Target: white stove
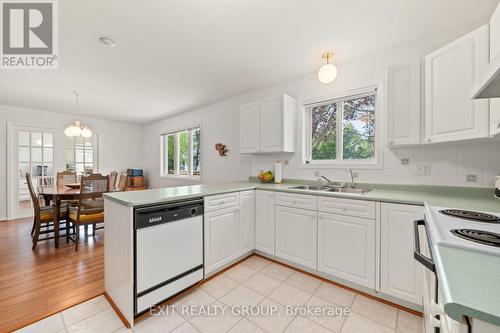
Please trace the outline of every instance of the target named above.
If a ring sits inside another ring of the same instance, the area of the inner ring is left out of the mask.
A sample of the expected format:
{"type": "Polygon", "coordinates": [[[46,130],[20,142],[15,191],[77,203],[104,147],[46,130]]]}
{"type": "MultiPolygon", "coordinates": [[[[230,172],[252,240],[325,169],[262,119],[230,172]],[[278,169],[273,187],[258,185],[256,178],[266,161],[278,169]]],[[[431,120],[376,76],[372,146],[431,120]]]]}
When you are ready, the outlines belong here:
{"type": "Polygon", "coordinates": [[[426,221],[429,231],[429,236],[433,245],[445,245],[500,256],[500,214],[479,212],[457,209],[452,209],[440,207],[427,206],[425,213],[426,221]]]}

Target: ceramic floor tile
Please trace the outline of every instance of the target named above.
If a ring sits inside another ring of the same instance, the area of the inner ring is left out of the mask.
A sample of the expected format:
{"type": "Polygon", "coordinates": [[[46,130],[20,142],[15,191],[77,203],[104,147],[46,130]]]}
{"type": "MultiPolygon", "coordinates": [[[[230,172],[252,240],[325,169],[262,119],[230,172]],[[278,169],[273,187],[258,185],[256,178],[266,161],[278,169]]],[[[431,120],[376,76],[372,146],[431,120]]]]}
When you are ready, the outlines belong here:
{"type": "Polygon", "coordinates": [[[322,298],[332,303],[342,306],[351,306],[352,303],[355,297],[354,293],[350,291],[325,282],[322,282],[317,290],[314,295],[322,298]]]}
{"type": "Polygon", "coordinates": [[[287,328],[285,331],[287,333],[330,333],[332,332],[328,330],[303,317],[299,316],[297,316],[287,328]]]}
{"type": "Polygon", "coordinates": [[[282,282],[278,280],[273,278],[270,276],[259,272],[251,277],[242,284],[261,294],[267,296],[277,288],[282,282]]]}
{"type": "Polygon", "coordinates": [[[188,292],[185,296],[183,295],[180,299],[176,301],[173,305],[176,311],[181,314],[184,318],[188,319],[191,313],[190,309],[194,308],[198,308],[201,306],[207,306],[215,302],[217,300],[201,288],[197,288],[188,292]]]}
{"type": "Polygon", "coordinates": [[[214,297],[219,299],[237,286],[239,285],[239,283],[223,274],[221,274],[205,283],[200,287],[214,297]]]}
{"type": "Polygon", "coordinates": [[[393,307],[383,303],[367,297],[361,295],[357,295],[352,305],[351,310],[368,318],[380,323],[393,329],[395,328],[397,316],[397,309],[393,307]]]}
{"type": "Polygon", "coordinates": [[[291,269],[282,265],[276,264],[277,263],[272,263],[260,271],[272,277],[281,281],[285,281],[294,271],[291,269]]]}
{"type": "MultiPolygon", "coordinates": [[[[188,322],[185,322],[184,324],[172,331],[172,333],[199,333],[200,331],[198,330],[188,322]]],[[[166,333],[166,332],[167,331],[163,332],[166,333]]]]}
{"type": "Polygon", "coordinates": [[[69,327],[69,333],[111,333],[119,329],[124,326],[122,322],[111,307],[105,310],[83,320],[79,322],[74,325],[69,327]]]}
{"type": "Polygon", "coordinates": [[[256,305],[264,299],[264,296],[261,295],[247,287],[243,285],[241,285],[234,289],[221,299],[222,302],[230,306],[239,305],[256,305]]]}
{"type": "Polygon", "coordinates": [[[362,316],[355,313],[351,313],[344,324],[342,328],[340,333],[384,333],[394,333],[394,331],[386,326],[380,324],[362,316]]]}
{"type": "Polygon", "coordinates": [[[398,310],[398,317],[396,329],[397,333],[418,333],[422,332],[423,326],[423,318],[419,316],[414,315],[402,310],[398,310]]]}
{"type": "Polygon", "coordinates": [[[311,294],[313,294],[317,289],[321,283],[321,280],[318,279],[297,271],[295,271],[285,282],[293,286],[303,290],[311,294]]]}
{"type": "Polygon", "coordinates": [[[236,281],[241,283],[250,277],[257,272],[257,271],[247,266],[240,264],[233,267],[224,273],[227,277],[231,278],[236,281]]]}
{"type": "MultiPolygon", "coordinates": [[[[194,316],[190,319],[190,323],[200,331],[203,333],[219,333],[226,332],[236,325],[237,323],[242,317],[238,316],[233,313],[229,307],[225,307],[225,311],[219,311],[213,315],[199,316],[194,316]]],[[[214,306],[225,306],[219,303],[215,303],[214,306]]]]}
{"type": "Polygon", "coordinates": [[[108,308],[111,306],[104,296],[102,295],[87,301],[63,311],[62,314],[65,322],[68,327],[82,320],[87,318],[108,308]]]}
{"type": "Polygon", "coordinates": [[[336,305],[323,299],[316,296],[313,296],[307,303],[307,305],[313,308],[317,308],[322,309],[322,313],[316,314],[304,315],[309,319],[334,332],[339,332],[347,316],[344,315],[344,308],[336,305]],[[330,313],[334,310],[334,314],[330,313]]]}
{"type": "Polygon", "coordinates": [[[169,308],[168,313],[151,316],[137,323],[134,327],[135,333],[160,333],[169,332],[182,325],[186,320],[178,313],[169,308]]]}
{"type": "Polygon", "coordinates": [[[48,317],[21,329],[14,332],[21,333],[54,333],[63,330],[64,332],[64,325],[62,317],[60,313],[48,317]]]}
{"type": "Polygon", "coordinates": [[[266,333],[263,330],[253,323],[245,318],[243,318],[228,332],[231,333],[266,333]]]}
{"type": "Polygon", "coordinates": [[[286,310],[284,306],[273,301],[269,299],[266,299],[258,305],[262,309],[263,309],[261,314],[251,314],[245,317],[267,332],[272,333],[282,333],[293,319],[296,316],[291,316],[287,315],[286,310]]]}
{"type": "Polygon", "coordinates": [[[274,291],[269,295],[269,298],[285,306],[302,306],[311,298],[311,294],[305,292],[297,288],[285,283],[281,285],[274,291]]]}
{"type": "Polygon", "coordinates": [[[251,268],[255,270],[259,271],[266,267],[272,263],[271,261],[255,255],[240,263],[251,268]]]}

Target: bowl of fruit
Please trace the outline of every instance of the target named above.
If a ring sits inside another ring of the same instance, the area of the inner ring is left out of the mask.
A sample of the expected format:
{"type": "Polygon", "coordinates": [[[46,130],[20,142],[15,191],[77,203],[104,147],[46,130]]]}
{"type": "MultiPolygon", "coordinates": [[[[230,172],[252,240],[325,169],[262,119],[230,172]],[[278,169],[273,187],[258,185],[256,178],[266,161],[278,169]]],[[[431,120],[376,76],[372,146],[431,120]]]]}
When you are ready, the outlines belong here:
{"type": "Polygon", "coordinates": [[[269,170],[269,171],[259,173],[257,176],[261,182],[266,183],[270,183],[274,182],[274,177],[273,172],[269,170]]]}

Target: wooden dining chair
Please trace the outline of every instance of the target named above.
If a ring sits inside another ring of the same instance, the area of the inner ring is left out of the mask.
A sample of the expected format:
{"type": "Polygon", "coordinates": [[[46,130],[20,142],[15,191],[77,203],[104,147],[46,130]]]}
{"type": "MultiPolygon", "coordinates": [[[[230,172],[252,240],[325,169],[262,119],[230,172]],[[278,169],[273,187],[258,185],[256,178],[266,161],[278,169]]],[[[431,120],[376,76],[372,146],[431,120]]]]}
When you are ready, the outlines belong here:
{"type": "MultiPolygon", "coordinates": [[[[75,244],[75,251],[78,251],[79,235],[79,227],[83,225],[84,226],[93,225],[93,235],[95,236],[96,225],[99,223],[104,223],[104,208],[103,193],[109,192],[109,176],[104,176],[100,174],[93,174],[89,176],[82,176],[81,179],[79,204],[76,211],[70,211],[68,207],[68,221],[72,224],[73,232],[71,237],[70,232],[66,233],[67,241],[72,240],[75,244]]],[[[87,233],[85,235],[87,238],[87,233]]]]}
{"type": "MultiPolygon", "coordinates": [[[[31,175],[28,173],[26,173],[26,180],[30,194],[31,199],[33,204],[34,214],[34,224],[32,229],[33,241],[32,249],[34,250],[39,240],[45,240],[54,239],[55,235],[54,232],[53,206],[47,206],[41,207],[38,196],[33,186],[31,175]],[[41,239],[39,238],[41,234],[48,234],[53,232],[54,236],[48,236],[41,239]]],[[[61,205],[60,218],[66,222],[67,217],[67,213],[70,209],[68,205],[61,205]]],[[[64,227],[59,230],[66,230],[68,233],[67,223],[65,223],[64,227]]]]}
{"type": "Polygon", "coordinates": [[[109,186],[110,190],[114,190],[116,187],[116,182],[118,174],[116,171],[111,171],[109,175],[109,186]]]}
{"type": "Polygon", "coordinates": [[[56,181],[56,185],[59,186],[63,186],[68,184],[77,183],[77,173],[73,171],[64,171],[60,172],[57,172],[56,181]]]}
{"type": "Polygon", "coordinates": [[[119,184],[118,185],[118,189],[121,191],[125,191],[126,187],[127,187],[128,179],[128,174],[125,172],[124,172],[120,174],[119,184]]]}

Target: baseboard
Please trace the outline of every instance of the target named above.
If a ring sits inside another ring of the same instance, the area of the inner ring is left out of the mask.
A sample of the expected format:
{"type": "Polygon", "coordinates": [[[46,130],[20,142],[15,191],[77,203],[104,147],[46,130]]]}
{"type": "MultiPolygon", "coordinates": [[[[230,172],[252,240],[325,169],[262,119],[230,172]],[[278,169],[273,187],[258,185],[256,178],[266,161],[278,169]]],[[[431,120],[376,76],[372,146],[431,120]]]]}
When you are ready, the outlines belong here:
{"type": "Polygon", "coordinates": [[[107,292],[104,292],[104,296],[110,304],[113,309],[125,326],[126,328],[130,329],[131,327],[131,325],[127,320],[118,307],[114,302],[107,292]]]}

